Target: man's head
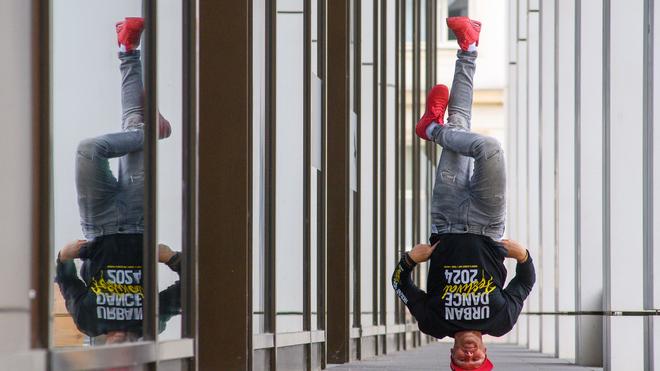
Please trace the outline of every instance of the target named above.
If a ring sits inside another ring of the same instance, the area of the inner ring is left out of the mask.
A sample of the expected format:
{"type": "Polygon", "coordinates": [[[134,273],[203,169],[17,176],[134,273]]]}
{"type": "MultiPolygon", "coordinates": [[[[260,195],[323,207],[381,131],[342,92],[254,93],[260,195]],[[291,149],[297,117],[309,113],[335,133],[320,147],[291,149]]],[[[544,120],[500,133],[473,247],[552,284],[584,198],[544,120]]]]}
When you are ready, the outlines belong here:
{"type": "Polygon", "coordinates": [[[452,370],[457,371],[469,370],[490,371],[493,367],[486,355],[487,350],[483,343],[481,331],[462,331],[454,334],[454,345],[451,350],[451,366],[452,370]]]}

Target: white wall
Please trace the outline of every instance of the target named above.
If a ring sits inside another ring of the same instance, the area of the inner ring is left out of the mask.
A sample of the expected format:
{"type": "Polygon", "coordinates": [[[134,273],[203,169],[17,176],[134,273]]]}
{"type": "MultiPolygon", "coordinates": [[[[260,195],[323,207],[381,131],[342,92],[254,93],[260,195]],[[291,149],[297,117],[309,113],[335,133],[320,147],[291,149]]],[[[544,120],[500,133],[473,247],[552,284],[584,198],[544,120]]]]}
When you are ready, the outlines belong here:
{"type": "MultiPolygon", "coordinates": [[[[605,268],[608,275],[609,301],[606,305],[613,310],[634,310],[643,308],[643,188],[642,184],[643,148],[643,59],[640,54],[628,52],[632,50],[643,50],[643,6],[642,2],[626,4],[614,1],[611,5],[610,70],[610,137],[609,146],[610,196],[609,262],[605,268]],[[636,38],[622,35],[624,31],[631,35],[641,35],[636,38]],[[625,128],[620,125],[626,123],[625,128]]],[[[643,357],[629,357],[644,346],[642,318],[614,318],[610,318],[609,349],[605,349],[612,370],[640,370],[644,368],[643,357]]]]}
{"type": "Polygon", "coordinates": [[[33,201],[31,196],[33,183],[32,169],[32,127],[33,123],[32,110],[32,75],[31,30],[32,14],[31,3],[23,0],[5,0],[0,3],[0,42],[6,50],[0,64],[0,109],[3,113],[2,134],[0,138],[0,175],[0,241],[0,248],[3,253],[3,267],[0,271],[0,282],[5,282],[5,289],[0,297],[0,326],[3,330],[0,336],[0,357],[6,354],[27,352],[30,345],[29,310],[30,304],[29,295],[31,272],[31,250],[33,241],[32,220],[33,201]]]}
{"type": "Polygon", "coordinates": [[[276,82],[276,180],[275,206],[276,218],[276,300],[277,312],[292,312],[297,314],[277,314],[277,332],[302,331],[303,327],[303,299],[303,229],[305,224],[303,218],[304,196],[303,135],[304,119],[303,115],[304,59],[304,28],[303,3],[299,0],[290,0],[277,4],[276,82]]]}

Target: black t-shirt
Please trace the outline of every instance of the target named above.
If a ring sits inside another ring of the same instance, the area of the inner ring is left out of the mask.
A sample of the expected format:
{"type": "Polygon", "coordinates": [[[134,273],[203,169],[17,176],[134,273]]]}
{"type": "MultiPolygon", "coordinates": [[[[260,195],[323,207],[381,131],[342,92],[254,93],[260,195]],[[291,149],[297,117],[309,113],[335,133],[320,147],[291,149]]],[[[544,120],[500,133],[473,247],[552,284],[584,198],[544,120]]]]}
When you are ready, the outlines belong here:
{"type": "MultiPolygon", "coordinates": [[[[140,336],[142,332],[143,304],[142,264],[143,260],[143,238],[141,234],[115,234],[98,237],[81,248],[80,257],[83,261],[79,278],[73,261],[57,261],[56,279],[68,310],[79,330],[89,336],[97,336],[112,331],[130,331],[140,336]]],[[[180,312],[180,285],[179,281],[160,293],[160,309],[161,331],[166,320],[180,312]]],[[[179,274],[180,267],[180,253],[176,255],[168,265],[179,274]]]]}
{"type": "MultiPolygon", "coordinates": [[[[440,241],[431,257],[427,283],[428,293],[424,293],[417,304],[420,308],[415,311],[420,330],[425,333],[438,338],[452,336],[457,332],[467,330],[477,330],[493,336],[501,336],[509,332],[516,322],[526,298],[531,290],[535,280],[535,274],[531,256],[522,264],[517,264],[515,278],[503,289],[507,271],[503,263],[506,253],[506,249],[488,237],[474,234],[444,234],[432,236],[431,242],[440,241]]],[[[404,259],[399,263],[400,269],[399,296],[405,295],[405,285],[414,285],[410,277],[411,266],[404,259]]]]}

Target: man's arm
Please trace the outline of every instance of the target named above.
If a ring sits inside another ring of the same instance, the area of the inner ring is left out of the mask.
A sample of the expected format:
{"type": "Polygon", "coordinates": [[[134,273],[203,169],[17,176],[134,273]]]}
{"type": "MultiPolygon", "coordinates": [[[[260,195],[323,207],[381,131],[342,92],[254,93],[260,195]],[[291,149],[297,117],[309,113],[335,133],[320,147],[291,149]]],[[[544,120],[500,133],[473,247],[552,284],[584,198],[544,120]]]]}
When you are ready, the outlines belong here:
{"type": "Polygon", "coordinates": [[[536,279],[534,266],[531,257],[529,257],[523,262],[519,262],[516,266],[516,275],[508,284],[504,291],[517,301],[522,308],[522,302],[524,301],[531,291],[536,279]]]}
{"type": "Polygon", "coordinates": [[[73,260],[62,258],[60,254],[57,259],[56,274],[55,280],[58,284],[61,293],[65,301],[66,307],[70,314],[75,318],[77,314],[78,310],[76,303],[87,294],[88,290],[84,282],[78,278],[76,268],[73,260]]]}
{"type": "Polygon", "coordinates": [[[425,309],[424,305],[427,294],[416,286],[412,280],[411,273],[415,266],[419,263],[428,260],[435,247],[428,245],[418,245],[408,253],[404,253],[396,267],[392,277],[392,285],[396,294],[408,308],[417,321],[422,321],[425,316],[425,309]]]}
{"type": "Polygon", "coordinates": [[[517,313],[522,309],[523,303],[531,291],[536,279],[534,265],[531,257],[528,251],[517,242],[510,240],[503,240],[502,242],[510,255],[508,256],[517,260],[516,271],[516,275],[503,291],[515,302],[517,313]]]}
{"type": "MultiPolygon", "coordinates": [[[[178,279],[175,283],[159,293],[159,333],[165,330],[166,324],[172,317],[181,314],[181,295],[180,282],[178,279]]],[[[161,244],[159,246],[159,261],[167,265],[170,269],[180,275],[181,267],[181,253],[172,251],[168,246],[161,244]]]]}

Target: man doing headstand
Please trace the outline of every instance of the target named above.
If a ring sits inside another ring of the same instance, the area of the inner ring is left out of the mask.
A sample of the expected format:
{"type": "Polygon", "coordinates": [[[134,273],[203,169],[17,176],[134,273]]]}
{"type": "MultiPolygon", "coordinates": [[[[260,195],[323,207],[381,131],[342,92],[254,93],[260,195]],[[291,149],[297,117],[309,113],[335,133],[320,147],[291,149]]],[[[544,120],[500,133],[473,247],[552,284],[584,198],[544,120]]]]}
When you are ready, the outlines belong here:
{"type": "Polygon", "coordinates": [[[466,17],[452,17],[447,19],[447,25],[456,34],[459,47],[450,96],[446,85],[436,85],[428,94],[426,111],[416,126],[417,136],[443,146],[433,192],[431,212],[432,220],[430,244],[419,244],[403,255],[393,274],[392,283],[396,293],[416,319],[422,332],[437,338],[448,336],[455,338],[450,357],[452,370],[491,370],[493,365],[487,358],[481,335],[502,336],[511,330],[535,281],[535,273],[530,254],[517,242],[502,239],[505,221],[505,194],[506,190],[504,156],[500,145],[495,139],[470,132],[475,62],[481,24],[466,17]],[[427,293],[416,287],[411,278],[411,272],[415,266],[431,258],[427,282],[427,293]],[[507,271],[503,262],[506,257],[517,260],[516,277],[503,289],[507,271]],[[446,107],[449,111],[446,123],[444,117],[446,107]]]}
{"type": "MultiPolygon", "coordinates": [[[[122,114],[122,131],[84,140],[78,146],[76,156],[76,185],[81,226],[85,239],[71,242],[60,251],[57,258],[56,279],[68,310],[79,330],[91,337],[105,336],[105,343],[116,343],[133,340],[142,336],[142,273],[144,218],[143,202],[144,198],[144,178],[143,157],[144,135],[143,105],[144,95],[139,45],[144,23],[142,18],[127,18],[116,25],[122,81],[121,90],[122,114]],[[112,173],[109,163],[110,158],[118,158],[119,164],[117,179],[112,173]],[[83,260],[79,278],[73,261],[76,257],[83,260]]],[[[180,312],[180,288],[179,281],[160,293],[160,309],[161,331],[166,320],[180,312]]],[[[164,263],[179,274],[181,254],[173,252],[168,246],[160,244],[159,248],[158,261],[164,263]]],[[[171,133],[171,126],[165,118],[159,115],[158,124],[158,139],[168,138],[171,133]]]]}

